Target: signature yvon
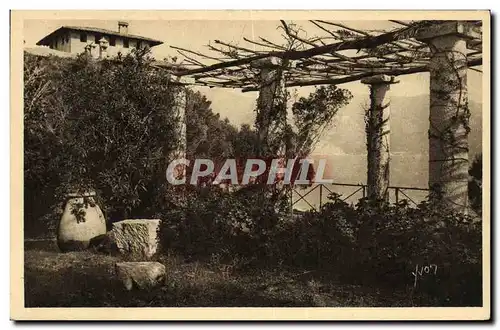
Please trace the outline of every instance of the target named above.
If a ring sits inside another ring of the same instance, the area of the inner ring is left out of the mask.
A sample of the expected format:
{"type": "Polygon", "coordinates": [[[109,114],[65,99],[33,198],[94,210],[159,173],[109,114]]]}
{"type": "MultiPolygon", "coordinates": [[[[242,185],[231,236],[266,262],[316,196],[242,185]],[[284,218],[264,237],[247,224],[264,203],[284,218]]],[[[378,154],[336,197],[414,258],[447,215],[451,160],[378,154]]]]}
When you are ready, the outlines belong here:
{"type": "Polygon", "coordinates": [[[416,287],[418,279],[423,277],[423,276],[428,274],[431,275],[436,275],[437,273],[438,267],[436,264],[432,264],[424,265],[420,266],[417,264],[414,271],[411,273],[414,277],[414,287],[416,287]]]}

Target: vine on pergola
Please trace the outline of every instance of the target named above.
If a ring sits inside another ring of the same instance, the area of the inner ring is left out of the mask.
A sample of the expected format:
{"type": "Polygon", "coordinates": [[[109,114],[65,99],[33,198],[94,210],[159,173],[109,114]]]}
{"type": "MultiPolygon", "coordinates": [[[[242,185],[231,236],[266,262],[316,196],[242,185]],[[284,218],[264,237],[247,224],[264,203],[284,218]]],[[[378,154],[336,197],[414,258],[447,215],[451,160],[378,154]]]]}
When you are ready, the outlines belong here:
{"type": "MultiPolygon", "coordinates": [[[[432,54],[427,44],[415,39],[415,35],[423,28],[442,23],[444,21],[406,21],[390,20],[391,28],[382,31],[378,30],[366,31],[353,28],[338,22],[319,20],[310,20],[307,27],[281,21],[279,28],[282,32],[283,42],[279,43],[261,37],[251,40],[245,37],[240,45],[219,40],[215,40],[207,46],[209,52],[199,52],[175,46],[170,46],[177,51],[179,56],[174,63],[156,62],[156,66],[166,68],[176,75],[194,78],[193,85],[228,88],[239,88],[243,91],[255,91],[259,89],[258,70],[251,65],[253,61],[269,57],[276,57],[290,62],[284,75],[285,87],[320,85],[325,84],[340,84],[379,74],[384,74],[396,76],[428,71],[427,65],[432,54]]],[[[481,39],[468,41],[467,65],[470,67],[482,65],[481,39]]],[[[481,30],[481,21],[470,22],[476,29],[481,30]]]]}
{"type": "MultiPolygon", "coordinates": [[[[282,32],[283,42],[277,42],[261,37],[251,40],[243,37],[243,45],[216,40],[208,46],[209,54],[173,46],[181,57],[180,63],[155,62],[156,66],[165,68],[178,77],[191,77],[190,84],[213,87],[238,88],[244,91],[260,91],[257,112],[256,126],[264,146],[264,153],[283,154],[280,147],[268,138],[274,135],[274,140],[287,141],[279,136],[285,136],[289,127],[286,121],[286,87],[337,85],[377,75],[396,76],[431,71],[433,82],[444,79],[448,88],[432,91],[435,101],[443,100],[449,107],[456,108],[455,115],[437,128],[431,123],[429,134],[431,140],[439,140],[439,147],[447,149],[441,152],[447,160],[461,161],[455,156],[467,151],[466,138],[470,129],[468,123],[470,114],[465,93],[463,93],[464,77],[451,75],[463,67],[481,72],[473,67],[482,65],[482,21],[459,22],[455,21],[406,21],[390,20],[392,26],[386,30],[359,30],[341,23],[322,20],[310,20],[308,29],[282,20],[279,28],[282,32]],[[459,24],[464,33],[467,46],[461,60],[450,59],[450,63],[443,65],[443,72],[430,69],[429,64],[438,62],[436,50],[429,48],[429,43],[418,40],[427,31],[438,30],[444,27],[458,28],[452,24],[459,24]],[[266,59],[277,59],[272,74],[276,79],[263,79],[263,68],[253,64],[266,59]],[[267,93],[277,94],[263,102],[259,101],[267,93]],[[451,94],[459,94],[458,100],[450,100],[451,94]],[[268,135],[272,130],[281,134],[268,135]],[[265,144],[274,146],[270,150],[265,144]],[[269,88],[268,83],[275,87],[269,88]]],[[[380,134],[367,134],[374,139],[373,148],[379,146],[380,134]]],[[[369,124],[370,132],[379,128],[375,125],[369,124]]]]}

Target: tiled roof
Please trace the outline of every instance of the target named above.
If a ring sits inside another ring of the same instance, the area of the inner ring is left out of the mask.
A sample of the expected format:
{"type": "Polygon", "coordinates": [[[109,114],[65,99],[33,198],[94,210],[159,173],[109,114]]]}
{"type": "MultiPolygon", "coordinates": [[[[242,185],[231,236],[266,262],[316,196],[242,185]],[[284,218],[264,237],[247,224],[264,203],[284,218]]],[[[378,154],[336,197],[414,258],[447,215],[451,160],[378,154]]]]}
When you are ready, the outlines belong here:
{"type": "Polygon", "coordinates": [[[26,52],[33,55],[46,57],[50,56],[67,57],[75,57],[75,54],[61,51],[53,49],[51,49],[47,47],[28,47],[24,48],[25,53],[26,52]]]}
{"type": "Polygon", "coordinates": [[[150,38],[129,34],[123,34],[116,31],[109,30],[100,28],[89,27],[69,26],[63,26],[58,29],[54,31],[37,42],[37,45],[49,45],[51,38],[55,35],[61,31],[67,30],[80,31],[99,33],[104,35],[126,37],[132,39],[142,40],[150,42],[154,46],[164,43],[161,41],[150,38]]]}

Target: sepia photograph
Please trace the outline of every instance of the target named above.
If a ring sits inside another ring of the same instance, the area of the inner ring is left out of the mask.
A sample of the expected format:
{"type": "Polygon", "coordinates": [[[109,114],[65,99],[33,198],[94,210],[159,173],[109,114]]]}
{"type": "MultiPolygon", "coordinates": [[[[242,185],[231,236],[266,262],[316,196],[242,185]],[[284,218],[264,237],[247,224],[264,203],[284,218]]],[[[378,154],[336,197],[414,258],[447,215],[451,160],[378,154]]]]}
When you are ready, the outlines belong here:
{"type": "Polygon", "coordinates": [[[490,312],[490,14],[486,11],[267,11],[170,12],[141,11],[11,11],[11,160],[11,210],[11,318],[20,320],[43,319],[282,319],[464,319],[488,320],[490,312]]]}

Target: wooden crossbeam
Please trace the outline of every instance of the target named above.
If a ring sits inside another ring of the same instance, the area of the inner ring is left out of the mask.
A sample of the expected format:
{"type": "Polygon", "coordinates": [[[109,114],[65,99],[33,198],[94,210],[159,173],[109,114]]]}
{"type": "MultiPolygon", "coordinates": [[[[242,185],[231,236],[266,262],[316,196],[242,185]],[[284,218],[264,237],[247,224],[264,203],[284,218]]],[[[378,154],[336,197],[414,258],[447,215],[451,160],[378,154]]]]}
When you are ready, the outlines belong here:
{"type": "Polygon", "coordinates": [[[280,49],[284,51],[285,51],[289,50],[285,47],[281,45],[276,44],[262,37],[259,37],[260,40],[276,48],[276,49],[280,49]]]}
{"type": "MultiPolygon", "coordinates": [[[[178,47],[170,46],[184,56],[189,65],[157,65],[173,72],[176,76],[191,76],[196,80],[194,84],[212,87],[239,88],[244,92],[258,90],[255,79],[256,71],[251,67],[251,62],[269,57],[278,57],[296,66],[295,68],[287,67],[286,87],[293,87],[329,84],[340,84],[354,81],[380,73],[396,76],[428,71],[427,66],[430,55],[427,44],[411,40],[421,26],[432,26],[440,23],[425,21],[422,25],[397,21],[393,22],[404,26],[402,28],[375,36],[367,32],[351,28],[342,24],[323,21],[309,21],[332,37],[320,37],[313,39],[306,39],[299,36],[282,21],[285,32],[290,39],[299,41],[303,45],[308,45],[312,48],[297,50],[292,50],[261,37],[256,41],[244,38],[247,43],[271,49],[273,51],[255,50],[215,40],[215,43],[230,48],[226,50],[209,45],[210,49],[222,55],[223,57],[212,56],[178,47]],[[346,40],[320,25],[324,23],[339,27],[362,35],[355,38],[346,40]],[[193,54],[195,57],[209,59],[219,62],[211,65],[206,65],[185,53],[193,54]],[[355,50],[364,52],[359,56],[348,56],[338,52],[345,50],[355,50]],[[385,44],[392,45],[396,47],[379,48],[380,52],[371,53],[366,51],[385,44]],[[329,38],[341,41],[333,43],[326,43],[329,38]],[[232,58],[236,53],[240,58],[232,58]],[[199,66],[194,69],[188,66],[199,66]]],[[[481,40],[474,40],[476,51],[468,54],[468,66],[475,71],[479,71],[470,67],[482,64],[482,59],[472,55],[480,55],[481,40]]]]}
{"type": "Polygon", "coordinates": [[[222,68],[249,64],[253,61],[268,57],[277,57],[290,60],[296,60],[342,50],[355,49],[367,49],[376,47],[380,45],[407,38],[417,31],[418,26],[412,26],[375,36],[366,37],[353,40],[342,41],[342,42],[315,47],[306,50],[284,51],[272,51],[265,54],[247,57],[235,60],[231,60],[215,64],[202,68],[180,72],[181,75],[187,75],[206,72],[222,68]]]}
{"type": "Polygon", "coordinates": [[[177,50],[177,52],[185,58],[189,63],[197,65],[201,67],[206,67],[206,65],[196,59],[192,58],[192,57],[186,54],[182,51],[181,50],[177,50]]]}
{"type": "Polygon", "coordinates": [[[205,73],[192,75],[192,77],[196,78],[196,79],[208,77],[213,77],[214,74],[217,75],[237,74],[241,73],[244,71],[249,70],[246,68],[237,68],[235,69],[223,69],[222,71],[218,71],[218,70],[205,73]]]}
{"type": "MultiPolygon", "coordinates": [[[[384,57],[381,57],[386,61],[400,61],[402,55],[404,58],[404,54],[400,54],[400,59],[390,58],[388,56],[398,53],[405,52],[405,50],[396,50],[392,52],[385,53],[384,57]]],[[[354,59],[358,60],[371,59],[379,58],[374,55],[370,54],[364,54],[366,55],[355,56],[357,57],[351,57],[354,59]]],[[[418,52],[430,56],[429,52],[420,51],[428,46],[426,45],[421,45],[412,50],[412,52],[418,52]]],[[[337,63],[342,62],[341,60],[337,59],[330,59],[332,60],[327,60],[328,63],[337,63]]]]}
{"type": "MultiPolygon", "coordinates": [[[[284,20],[280,20],[285,30],[285,33],[292,38],[301,42],[309,45],[310,46],[317,47],[320,46],[316,44],[312,41],[310,41],[300,37],[296,34],[291,31],[284,20]]],[[[352,59],[349,57],[336,52],[331,52],[332,55],[343,60],[351,62],[356,62],[356,60],[352,59]]]]}
{"type": "Polygon", "coordinates": [[[213,88],[227,88],[236,89],[244,87],[244,85],[234,85],[233,83],[229,84],[224,84],[216,82],[210,81],[206,81],[198,80],[195,85],[199,86],[203,86],[213,88]]]}
{"type": "MultiPolygon", "coordinates": [[[[296,81],[288,82],[284,85],[287,87],[303,87],[308,86],[323,85],[327,84],[332,85],[337,85],[341,84],[356,81],[368,77],[375,75],[373,72],[364,72],[364,73],[352,75],[346,77],[329,79],[318,80],[304,81],[296,81]]],[[[426,65],[419,66],[394,70],[384,73],[386,74],[396,76],[418,73],[424,72],[428,72],[428,66],[426,65]]],[[[482,58],[477,59],[473,59],[468,61],[468,68],[475,66],[482,65],[482,58]]],[[[242,92],[257,91],[259,87],[248,87],[243,89],[242,88],[242,92]]]]}
{"type": "Polygon", "coordinates": [[[206,78],[211,78],[223,80],[229,82],[233,82],[236,84],[240,84],[238,83],[249,81],[254,81],[251,79],[246,77],[244,78],[239,79],[218,73],[207,73],[209,74],[204,74],[203,77],[198,77],[194,76],[192,77],[196,79],[196,81],[199,81],[206,78]]]}
{"type": "Polygon", "coordinates": [[[340,37],[333,32],[325,28],[319,24],[314,21],[315,20],[310,20],[310,22],[323,31],[326,32],[336,39],[338,40],[341,39],[340,37]]]}
{"type": "Polygon", "coordinates": [[[211,56],[198,52],[183,48],[171,45],[170,47],[179,51],[187,52],[204,58],[213,60],[221,62],[224,62],[224,60],[233,60],[230,58],[218,58],[211,56]]]}
{"type": "Polygon", "coordinates": [[[344,25],[339,23],[332,22],[321,20],[316,20],[321,23],[338,27],[354,32],[367,36],[369,36],[369,34],[367,32],[355,29],[344,25]]]}
{"type": "Polygon", "coordinates": [[[181,64],[171,63],[163,61],[153,61],[151,64],[152,67],[160,68],[162,69],[166,69],[175,72],[181,70],[186,70],[185,64],[181,64]]]}
{"type": "Polygon", "coordinates": [[[229,58],[234,59],[243,58],[243,55],[236,52],[232,53],[232,52],[219,49],[211,45],[206,46],[211,50],[222,54],[229,57],[229,58]]]}
{"type": "Polygon", "coordinates": [[[388,21],[392,22],[405,26],[409,26],[409,24],[399,20],[390,20],[388,21]]]}
{"type": "MultiPolygon", "coordinates": [[[[342,28],[349,31],[357,33],[366,37],[369,36],[373,36],[373,35],[365,31],[360,30],[352,28],[343,24],[333,22],[323,21],[319,21],[326,24],[328,24],[342,28]]],[[[410,51],[413,49],[400,45],[401,40],[397,42],[391,42],[389,43],[403,50],[410,51]]],[[[425,44],[418,41],[415,41],[417,44],[426,46],[425,44]]],[[[410,25],[406,24],[405,27],[410,27],[410,25]]]]}
{"type": "Polygon", "coordinates": [[[250,49],[239,46],[238,46],[223,42],[219,40],[214,40],[215,43],[235,49],[242,51],[243,51],[254,54],[260,54],[264,52],[251,50],[250,49]]]}
{"type": "Polygon", "coordinates": [[[285,48],[284,47],[278,48],[274,46],[267,44],[262,43],[252,40],[249,39],[245,37],[244,36],[243,40],[254,45],[258,45],[257,46],[269,48],[277,50],[285,50],[285,48]]]}
{"type": "MultiPolygon", "coordinates": [[[[329,24],[337,26],[365,36],[370,36],[370,34],[366,33],[366,32],[350,28],[344,25],[340,24],[331,23],[326,21],[320,20],[317,21],[325,24],[329,24]]],[[[336,39],[341,40],[345,40],[341,37],[336,35],[331,31],[323,27],[319,24],[313,21],[311,21],[311,22],[324,31],[326,31],[330,34],[337,37],[336,39]]],[[[356,61],[363,58],[363,56],[359,56],[361,57],[350,57],[351,61],[356,61]]],[[[382,58],[386,58],[385,55],[380,57],[382,58]]],[[[367,57],[371,57],[371,55],[367,55],[367,57]]]]}
{"type": "MultiPolygon", "coordinates": [[[[357,75],[350,75],[352,76],[336,79],[326,79],[322,81],[310,81],[305,84],[298,82],[291,82],[285,86],[287,87],[298,87],[318,85],[325,84],[331,84],[336,85],[359,80],[363,78],[372,76],[374,73],[367,72],[357,75]]],[[[395,70],[390,71],[385,74],[396,76],[418,73],[424,72],[428,71],[428,65],[422,65],[414,67],[395,70]]],[[[482,65],[482,58],[478,59],[475,59],[468,61],[468,67],[482,65]]]]}

